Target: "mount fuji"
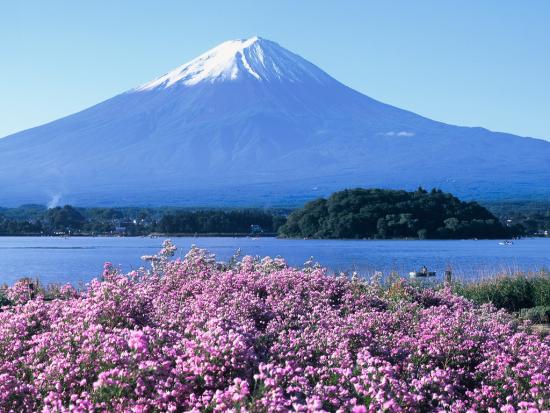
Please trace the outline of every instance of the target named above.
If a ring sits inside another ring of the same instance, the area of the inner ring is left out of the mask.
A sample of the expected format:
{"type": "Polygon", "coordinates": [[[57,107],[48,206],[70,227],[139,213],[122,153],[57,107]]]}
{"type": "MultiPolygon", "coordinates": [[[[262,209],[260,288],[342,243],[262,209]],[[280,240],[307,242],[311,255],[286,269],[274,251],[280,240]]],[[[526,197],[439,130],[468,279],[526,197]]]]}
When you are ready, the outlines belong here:
{"type": "Polygon", "coordinates": [[[342,84],[308,61],[271,41],[256,37],[250,39],[225,42],[189,62],[158,78],[73,115],[0,139],[0,205],[8,206],[26,203],[69,203],[79,205],[126,205],[261,206],[294,205],[344,188],[357,186],[395,188],[438,187],[466,198],[489,199],[550,199],[550,142],[477,128],[447,125],[377,101],[342,84]]]}

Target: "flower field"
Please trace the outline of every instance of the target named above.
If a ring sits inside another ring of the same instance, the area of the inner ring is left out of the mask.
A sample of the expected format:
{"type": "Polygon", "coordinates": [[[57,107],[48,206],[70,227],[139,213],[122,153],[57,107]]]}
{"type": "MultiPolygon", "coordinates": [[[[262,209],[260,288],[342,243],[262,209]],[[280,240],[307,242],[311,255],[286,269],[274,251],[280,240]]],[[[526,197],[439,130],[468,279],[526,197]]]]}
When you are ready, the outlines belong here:
{"type": "Polygon", "coordinates": [[[477,306],[447,290],[419,289],[400,281],[385,289],[376,283],[326,275],[325,270],[312,265],[302,269],[289,268],[281,259],[243,257],[226,265],[217,264],[205,251],[194,248],[182,259],[170,260],[175,248],[168,242],[158,256],[148,257],[153,269],[122,274],[107,263],[101,279],[92,281],[83,292],[65,286],[46,298],[23,282],[13,286],[5,293],[9,303],[0,310],[0,412],[100,412],[229,411],[238,412],[333,411],[346,412],[533,412],[550,411],[550,338],[538,335],[510,315],[489,306],[477,306]]]}

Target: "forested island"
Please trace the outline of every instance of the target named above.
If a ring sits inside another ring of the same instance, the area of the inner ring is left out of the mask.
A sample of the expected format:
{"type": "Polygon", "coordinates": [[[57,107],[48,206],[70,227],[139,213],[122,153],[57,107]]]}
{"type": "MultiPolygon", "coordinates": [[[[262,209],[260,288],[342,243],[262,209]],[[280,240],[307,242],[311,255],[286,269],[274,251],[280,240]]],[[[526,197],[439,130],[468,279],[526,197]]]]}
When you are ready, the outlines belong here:
{"type": "Polygon", "coordinates": [[[85,208],[68,205],[50,208],[40,205],[26,205],[15,208],[0,208],[0,236],[13,235],[98,235],[141,236],[153,234],[182,235],[230,235],[234,236],[261,235],[307,238],[375,238],[379,239],[398,238],[442,239],[451,238],[503,238],[526,235],[546,236],[550,228],[550,204],[541,202],[494,203],[482,206],[475,202],[464,202],[450,194],[435,189],[429,192],[420,188],[415,192],[375,189],[355,189],[338,192],[326,199],[320,199],[310,202],[300,209],[218,208],[187,208],[165,207],[150,208],[130,207],[104,208],[85,208]]]}
{"type": "Polygon", "coordinates": [[[359,188],[337,192],[326,199],[322,198],[308,203],[302,208],[291,213],[286,222],[279,230],[279,234],[285,237],[347,239],[373,238],[378,239],[407,238],[430,239],[497,238],[504,238],[522,234],[522,227],[506,227],[487,209],[475,202],[465,202],[448,193],[435,189],[429,192],[421,188],[413,192],[401,190],[366,189],[359,188]]]}

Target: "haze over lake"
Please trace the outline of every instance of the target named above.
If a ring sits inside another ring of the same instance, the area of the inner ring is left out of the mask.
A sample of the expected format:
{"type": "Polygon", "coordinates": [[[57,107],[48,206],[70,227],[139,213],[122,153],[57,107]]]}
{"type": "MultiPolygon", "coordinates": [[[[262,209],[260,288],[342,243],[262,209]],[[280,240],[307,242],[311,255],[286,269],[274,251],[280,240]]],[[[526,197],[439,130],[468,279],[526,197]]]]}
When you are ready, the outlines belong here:
{"type": "MultiPolygon", "coordinates": [[[[439,278],[449,265],[457,277],[472,279],[492,275],[499,271],[528,270],[537,271],[543,268],[550,268],[550,238],[534,238],[515,241],[513,245],[504,246],[495,240],[432,240],[428,241],[372,240],[293,240],[270,238],[255,238],[186,237],[172,239],[178,247],[177,256],[183,256],[193,244],[215,253],[218,260],[226,260],[234,254],[238,247],[243,254],[266,256],[282,256],[292,266],[300,266],[311,257],[332,271],[355,271],[368,275],[376,271],[389,272],[394,270],[404,274],[425,265],[431,270],[436,270],[439,278]]],[[[141,238],[75,237],[71,238],[49,237],[0,237],[0,283],[10,284],[24,276],[39,277],[43,283],[72,283],[87,282],[100,274],[106,260],[126,271],[142,266],[141,256],[159,251],[162,239],[141,238]]]]}

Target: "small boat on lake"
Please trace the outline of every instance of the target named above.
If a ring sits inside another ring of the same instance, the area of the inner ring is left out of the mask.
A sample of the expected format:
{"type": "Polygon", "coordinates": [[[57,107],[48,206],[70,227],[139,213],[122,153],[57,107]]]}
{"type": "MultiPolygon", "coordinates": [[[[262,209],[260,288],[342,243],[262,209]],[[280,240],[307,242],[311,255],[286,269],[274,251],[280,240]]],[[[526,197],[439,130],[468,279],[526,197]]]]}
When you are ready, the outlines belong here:
{"type": "Polygon", "coordinates": [[[420,271],[413,271],[409,273],[410,278],[432,277],[433,277],[437,274],[436,273],[435,271],[428,271],[427,267],[425,266],[423,266],[420,271]]]}
{"type": "Polygon", "coordinates": [[[509,245],[513,245],[513,241],[509,240],[505,240],[501,242],[499,242],[499,245],[507,246],[509,245]]]}

